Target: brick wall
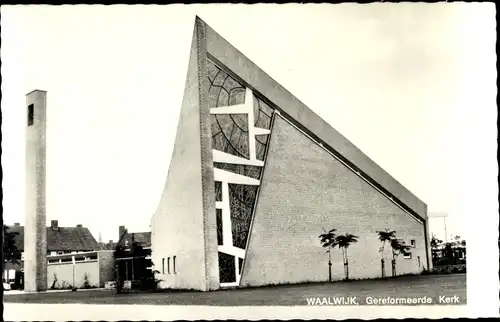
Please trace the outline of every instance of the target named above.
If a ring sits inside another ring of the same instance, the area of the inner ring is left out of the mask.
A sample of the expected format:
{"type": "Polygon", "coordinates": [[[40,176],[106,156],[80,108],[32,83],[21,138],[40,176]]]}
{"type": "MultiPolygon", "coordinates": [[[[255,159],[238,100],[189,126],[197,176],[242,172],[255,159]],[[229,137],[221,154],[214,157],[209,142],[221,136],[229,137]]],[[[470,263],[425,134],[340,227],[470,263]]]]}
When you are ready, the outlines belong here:
{"type": "MultiPolygon", "coordinates": [[[[325,229],[337,228],[341,234],[347,232],[359,236],[359,242],[348,249],[350,273],[351,278],[368,278],[379,277],[381,273],[380,264],[379,241],[375,231],[386,228],[397,230],[397,236],[403,239],[409,244],[412,239],[416,241],[416,247],[412,249],[412,259],[397,258],[397,266],[399,274],[420,272],[426,265],[424,226],[401,209],[285,120],[278,116],[273,127],[270,146],[255,215],[242,276],[241,285],[260,285],[280,283],[311,281],[326,281],[328,277],[328,255],[319,243],[318,235],[325,229]]],[[[341,250],[335,249],[332,253],[332,271],[334,279],[344,279],[341,250]]],[[[386,254],[386,274],[391,274],[390,249],[386,254]]]]}
{"type": "Polygon", "coordinates": [[[106,282],[110,281],[114,281],[115,277],[115,268],[114,251],[98,251],[99,271],[99,287],[104,287],[106,282]]]}

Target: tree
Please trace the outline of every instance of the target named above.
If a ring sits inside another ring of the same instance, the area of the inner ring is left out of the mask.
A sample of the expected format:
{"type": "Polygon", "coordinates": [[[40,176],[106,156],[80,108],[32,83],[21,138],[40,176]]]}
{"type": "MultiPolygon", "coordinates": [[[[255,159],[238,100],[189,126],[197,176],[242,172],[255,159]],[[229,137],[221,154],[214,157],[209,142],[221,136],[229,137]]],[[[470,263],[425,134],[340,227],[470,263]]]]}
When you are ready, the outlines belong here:
{"type": "Polygon", "coordinates": [[[20,264],[21,254],[15,243],[15,237],[20,233],[16,232],[9,232],[9,227],[3,224],[3,238],[4,236],[3,244],[3,248],[4,262],[8,262],[14,264],[20,264]]]}
{"type": "Polygon", "coordinates": [[[455,252],[452,246],[452,244],[453,243],[449,242],[445,244],[444,251],[444,256],[448,265],[452,264],[456,264],[456,261],[455,252]]]}
{"type": "Polygon", "coordinates": [[[331,249],[332,249],[337,245],[337,241],[335,232],[337,231],[336,229],[332,229],[327,232],[326,231],[322,234],[317,237],[321,240],[320,241],[321,245],[325,248],[328,248],[327,252],[328,254],[329,278],[329,281],[332,282],[332,276],[331,265],[332,267],[331,258],[331,249]]]}
{"type": "Polygon", "coordinates": [[[115,290],[118,295],[122,292],[125,278],[120,265],[120,259],[125,257],[127,254],[124,247],[120,244],[117,244],[114,252],[115,266],[115,290]]]}
{"type": "Polygon", "coordinates": [[[408,251],[410,247],[406,245],[405,244],[402,240],[395,238],[393,238],[390,242],[390,243],[392,250],[392,259],[391,263],[392,269],[392,276],[395,277],[396,275],[396,260],[398,256],[398,255],[403,254],[408,251]]]}
{"type": "Polygon", "coordinates": [[[432,235],[432,237],[430,243],[432,249],[436,249],[441,245],[443,241],[438,239],[435,235],[432,235]]]}
{"type": "Polygon", "coordinates": [[[439,248],[442,244],[443,241],[439,239],[434,235],[433,234],[430,243],[432,254],[433,261],[434,260],[436,260],[438,256],[437,255],[436,253],[439,248]]]}
{"type": "Polygon", "coordinates": [[[343,234],[345,235],[340,235],[336,237],[336,242],[339,248],[342,250],[343,258],[344,269],[346,280],[350,279],[349,278],[348,257],[347,250],[350,245],[357,242],[359,237],[348,233],[343,234]]]}
{"type": "Polygon", "coordinates": [[[377,231],[378,237],[378,239],[382,242],[382,246],[378,249],[381,254],[381,268],[382,278],[386,277],[385,270],[385,261],[384,256],[385,244],[388,243],[390,244],[391,240],[395,238],[396,231],[391,231],[388,229],[384,229],[386,230],[377,231]]]}

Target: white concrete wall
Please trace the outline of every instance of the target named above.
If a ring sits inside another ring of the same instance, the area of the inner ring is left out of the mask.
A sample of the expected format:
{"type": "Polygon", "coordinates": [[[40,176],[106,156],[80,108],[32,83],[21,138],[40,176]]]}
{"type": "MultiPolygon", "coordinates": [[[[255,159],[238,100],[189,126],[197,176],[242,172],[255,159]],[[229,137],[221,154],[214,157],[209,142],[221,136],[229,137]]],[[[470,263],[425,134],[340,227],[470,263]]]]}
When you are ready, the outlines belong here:
{"type": "Polygon", "coordinates": [[[91,286],[99,286],[99,263],[96,259],[83,262],[76,262],[73,268],[72,262],[60,263],[49,263],[47,267],[47,284],[50,289],[54,280],[54,273],[57,277],[56,288],[62,286],[64,281],[79,288],[82,287],[85,280],[85,273],[91,286]],[[74,285],[73,282],[73,275],[74,277],[74,285]]]}
{"type": "Polygon", "coordinates": [[[156,270],[160,271],[159,278],[163,280],[159,287],[168,288],[180,288],[206,290],[218,287],[217,247],[214,197],[210,198],[209,193],[214,190],[210,140],[208,110],[202,112],[199,104],[204,100],[203,95],[203,72],[199,71],[200,58],[207,57],[202,55],[203,40],[195,27],[184,95],[173,152],[163,193],[156,211],[152,219],[152,260],[156,270]],[[176,272],[173,271],[173,256],[176,256],[176,272]],[[171,269],[169,274],[167,264],[169,256],[171,263],[171,269]]]}
{"type": "Polygon", "coordinates": [[[26,210],[24,232],[24,283],[26,291],[41,291],[46,290],[47,272],[46,252],[47,248],[46,233],[46,211],[45,207],[46,197],[45,184],[46,168],[45,164],[46,160],[46,92],[37,90],[26,95],[26,117],[25,121],[26,131],[26,210]],[[28,116],[28,106],[33,104],[34,116],[33,124],[29,126],[27,122],[28,116]]]}

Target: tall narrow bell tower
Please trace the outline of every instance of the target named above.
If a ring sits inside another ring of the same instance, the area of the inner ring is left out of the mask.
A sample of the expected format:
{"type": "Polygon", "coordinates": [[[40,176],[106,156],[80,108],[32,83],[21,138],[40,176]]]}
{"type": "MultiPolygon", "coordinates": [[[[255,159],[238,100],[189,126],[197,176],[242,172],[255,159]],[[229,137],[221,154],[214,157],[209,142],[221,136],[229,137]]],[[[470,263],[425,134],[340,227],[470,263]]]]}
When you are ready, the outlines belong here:
{"type": "Polygon", "coordinates": [[[35,90],[26,95],[26,208],[24,234],[24,279],[25,291],[32,292],[47,291],[47,247],[46,224],[46,107],[47,91],[35,90]]]}

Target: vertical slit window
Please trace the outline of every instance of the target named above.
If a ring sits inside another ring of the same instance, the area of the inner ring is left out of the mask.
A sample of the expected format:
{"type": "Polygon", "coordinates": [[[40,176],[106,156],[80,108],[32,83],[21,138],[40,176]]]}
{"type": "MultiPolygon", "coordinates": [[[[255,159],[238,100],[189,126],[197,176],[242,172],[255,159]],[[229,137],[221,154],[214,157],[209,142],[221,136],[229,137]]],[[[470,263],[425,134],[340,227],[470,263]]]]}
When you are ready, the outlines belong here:
{"type": "Polygon", "coordinates": [[[34,121],[34,105],[32,104],[31,103],[28,107],[28,121],[27,119],[28,126],[29,126],[33,125],[34,121]]]}
{"type": "Polygon", "coordinates": [[[167,260],[167,273],[170,274],[170,257],[168,257],[167,260]]]}
{"type": "Polygon", "coordinates": [[[173,256],[173,272],[175,275],[176,271],[176,256],[173,256]]]}

